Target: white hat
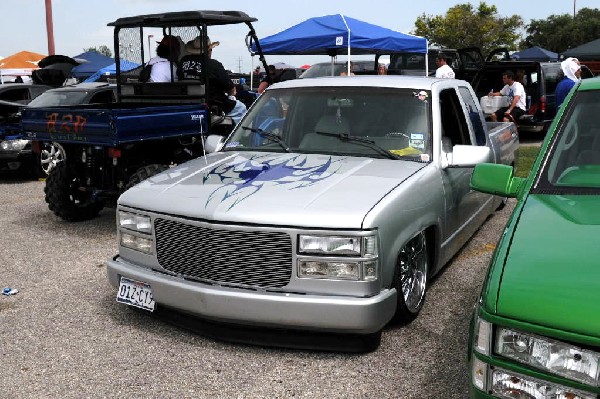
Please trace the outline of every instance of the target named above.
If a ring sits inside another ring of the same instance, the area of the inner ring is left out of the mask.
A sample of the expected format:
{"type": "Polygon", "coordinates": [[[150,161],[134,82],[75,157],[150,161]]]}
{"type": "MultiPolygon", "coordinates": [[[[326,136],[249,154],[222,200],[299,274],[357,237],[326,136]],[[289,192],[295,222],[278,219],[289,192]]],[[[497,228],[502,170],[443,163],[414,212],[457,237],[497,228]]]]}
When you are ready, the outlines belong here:
{"type": "Polygon", "coordinates": [[[574,81],[578,81],[579,79],[575,76],[575,72],[576,72],[581,68],[579,62],[580,61],[576,58],[570,57],[561,62],[561,68],[565,76],[574,81]]]}
{"type": "MultiPolygon", "coordinates": [[[[201,54],[203,46],[202,45],[202,40],[200,36],[199,36],[194,39],[186,43],[185,47],[185,51],[191,54],[201,54]]],[[[210,38],[207,37],[208,47],[209,50],[219,45],[220,43],[219,41],[213,42],[211,42],[210,38]]]]}

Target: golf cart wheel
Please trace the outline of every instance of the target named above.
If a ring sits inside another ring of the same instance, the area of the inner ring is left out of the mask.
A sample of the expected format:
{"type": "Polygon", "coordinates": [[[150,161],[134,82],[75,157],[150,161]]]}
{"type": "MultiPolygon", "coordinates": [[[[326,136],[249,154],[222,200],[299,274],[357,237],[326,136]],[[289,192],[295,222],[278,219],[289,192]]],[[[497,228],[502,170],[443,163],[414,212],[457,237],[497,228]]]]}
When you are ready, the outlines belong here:
{"type": "Polygon", "coordinates": [[[97,216],[104,206],[103,202],[94,198],[89,190],[83,190],[84,184],[84,179],[76,174],[75,170],[69,166],[67,162],[60,162],[52,169],[50,174],[46,180],[46,184],[44,189],[46,201],[50,210],[56,215],[66,221],[73,222],[88,220],[97,216]]]}

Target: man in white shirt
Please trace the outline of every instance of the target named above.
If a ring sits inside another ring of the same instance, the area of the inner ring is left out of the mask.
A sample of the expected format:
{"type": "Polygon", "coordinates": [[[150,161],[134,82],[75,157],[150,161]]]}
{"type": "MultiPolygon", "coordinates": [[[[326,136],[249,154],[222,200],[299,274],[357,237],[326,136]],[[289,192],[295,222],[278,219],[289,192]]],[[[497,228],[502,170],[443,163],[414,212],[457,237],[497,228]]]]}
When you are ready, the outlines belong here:
{"type": "Polygon", "coordinates": [[[455,74],[451,67],[447,63],[447,58],[445,54],[439,53],[436,59],[436,63],[438,67],[436,71],[436,78],[444,78],[453,79],[455,78],[455,74]]]}
{"type": "Polygon", "coordinates": [[[505,122],[511,121],[511,116],[513,121],[517,121],[519,117],[526,113],[526,94],[523,86],[520,82],[515,81],[515,77],[513,72],[509,70],[503,73],[502,78],[505,85],[499,92],[490,91],[489,96],[507,96],[509,100],[510,106],[501,108],[491,115],[492,121],[496,121],[501,120],[505,122]]]}

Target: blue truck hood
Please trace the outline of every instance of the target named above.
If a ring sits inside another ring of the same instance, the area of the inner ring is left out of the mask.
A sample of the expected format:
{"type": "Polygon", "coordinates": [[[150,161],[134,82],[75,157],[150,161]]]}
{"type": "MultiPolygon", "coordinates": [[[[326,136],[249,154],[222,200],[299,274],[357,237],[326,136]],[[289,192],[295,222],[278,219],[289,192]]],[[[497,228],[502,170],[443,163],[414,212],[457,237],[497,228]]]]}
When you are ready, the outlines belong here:
{"type": "Polygon", "coordinates": [[[317,154],[301,154],[250,152],[223,152],[208,155],[170,169],[143,182],[123,193],[118,204],[152,211],[208,220],[276,225],[347,228],[361,228],[364,217],[384,196],[426,164],[409,161],[333,156],[317,154]]]}

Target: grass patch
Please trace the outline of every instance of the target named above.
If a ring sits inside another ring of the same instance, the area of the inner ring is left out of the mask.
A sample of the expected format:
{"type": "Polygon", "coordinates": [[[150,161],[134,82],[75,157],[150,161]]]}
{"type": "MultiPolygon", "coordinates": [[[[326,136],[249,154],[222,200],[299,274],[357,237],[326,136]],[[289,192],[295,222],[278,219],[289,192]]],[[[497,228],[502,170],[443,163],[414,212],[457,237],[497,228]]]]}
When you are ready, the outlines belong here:
{"type": "Polygon", "coordinates": [[[540,150],[540,146],[521,146],[516,150],[516,159],[515,176],[522,177],[527,177],[536,158],[540,150]]]}

